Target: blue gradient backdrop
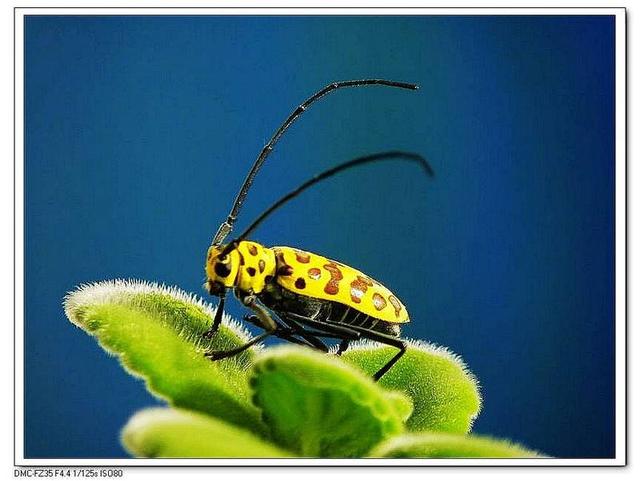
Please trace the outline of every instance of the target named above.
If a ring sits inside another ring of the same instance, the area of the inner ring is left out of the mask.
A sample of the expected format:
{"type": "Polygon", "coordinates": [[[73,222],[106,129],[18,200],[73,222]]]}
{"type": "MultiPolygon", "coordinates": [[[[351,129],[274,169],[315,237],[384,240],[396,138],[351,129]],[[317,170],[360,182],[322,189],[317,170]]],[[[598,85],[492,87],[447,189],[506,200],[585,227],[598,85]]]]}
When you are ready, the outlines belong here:
{"type": "MultiPolygon", "coordinates": [[[[117,439],[119,430],[135,410],[158,403],[89,337],[66,321],[60,304],[65,293],[81,282],[130,277],[175,284],[189,291],[202,292],[204,253],[253,159],[276,127],[301,100],[329,82],[342,79],[380,77],[420,83],[418,93],[377,87],[338,92],[315,106],[287,133],[257,180],[239,223],[246,223],[269,202],[319,170],[361,154],[390,149],[412,150],[429,156],[438,176],[428,184],[415,167],[401,163],[372,166],[348,173],[296,200],[259,229],[255,237],[266,245],[289,244],[334,257],[378,277],[405,301],[413,317],[405,335],[445,345],[464,358],[481,382],[485,405],[474,431],[513,439],[557,457],[610,457],[614,455],[613,197],[614,193],[614,21],[612,17],[163,17],[28,17],[26,18],[26,129],[25,214],[26,236],[25,444],[27,457],[125,457],[117,439]]],[[[231,302],[230,313],[239,317],[242,310],[231,302]]]]}

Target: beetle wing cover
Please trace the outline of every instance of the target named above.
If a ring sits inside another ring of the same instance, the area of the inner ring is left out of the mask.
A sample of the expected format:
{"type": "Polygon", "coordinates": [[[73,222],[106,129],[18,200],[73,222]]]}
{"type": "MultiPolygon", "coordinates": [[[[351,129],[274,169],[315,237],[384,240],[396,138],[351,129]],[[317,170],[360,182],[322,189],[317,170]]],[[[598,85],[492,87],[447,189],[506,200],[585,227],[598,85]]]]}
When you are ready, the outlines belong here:
{"type": "Polygon", "coordinates": [[[334,301],[350,307],[372,317],[391,323],[402,323],[409,322],[409,317],[406,308],[398,298],[388,289],[377,281],[357,270],[341,263],[316,254],[289,247],[273,247],[277,260],[277,283],[290,291],[313,298],[334,301]]]}

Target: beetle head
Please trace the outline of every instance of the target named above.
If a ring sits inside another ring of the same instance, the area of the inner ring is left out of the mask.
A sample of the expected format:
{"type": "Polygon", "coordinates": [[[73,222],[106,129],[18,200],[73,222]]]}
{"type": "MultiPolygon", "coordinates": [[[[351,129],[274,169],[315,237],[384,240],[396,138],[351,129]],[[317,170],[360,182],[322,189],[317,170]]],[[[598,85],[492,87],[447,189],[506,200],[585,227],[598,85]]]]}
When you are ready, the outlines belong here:
{"type": "Polygon", "coordinates": [[[235,285],[240,263],[240,258],[239,253],[235,249],[223,256],[221,256],[225,246],[215,246],[211,245],[208,250],[205,269],[207,276],[207,282],[205,287],[211,295],[218,296],[228,288],[234,287],[235,285]]]}

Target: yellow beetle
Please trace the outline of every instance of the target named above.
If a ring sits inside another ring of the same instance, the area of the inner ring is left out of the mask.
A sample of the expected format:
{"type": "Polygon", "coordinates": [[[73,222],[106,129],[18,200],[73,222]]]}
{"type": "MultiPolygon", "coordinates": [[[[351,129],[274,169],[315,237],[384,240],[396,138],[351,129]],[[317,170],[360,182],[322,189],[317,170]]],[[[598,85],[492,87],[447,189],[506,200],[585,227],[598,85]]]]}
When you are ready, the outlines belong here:
{"type": "Polygon", "coordinates": [[[316,93],[295,109],[262,150],[240,189],[227,220],[220,226],[208,250],[205,269],[207,278],[205,286],[209,293],[220,298],[211,328],[202,335],[209,338],[215,334],[221,322],[227,290],[233,290],[236,297],[255,314],[244,318],[265,331],[245,344],[229,351],[212,351],[204,354],[212,360],[223,359],[235,355],[271,335],[282,339],[328,352],[328,347],[320,338],[340,339],[337,355],[344,352],[352,340],[368,339],[398,348],[399,352],[374,374],[375,381],[383,376],[406,351],[406,342],[400,338],[400,324],[409,322],[409,315],[404,305],[392,292],[377,281],[355,269],[325,257],[291,247],[266,247],[247,239],[254,229],[274,211],[311,186],[340,172],[363,164],[392,159],[408,160],[419,163],[430,177],[434,172],[423,157],[413,153],[397,151],[384,152],[360,157],[338,165],[312,178],[280,199],[267,209],[239,236],[230,242],[223,244],[232,229],[240,209],[257,172],[279,139],[288,128],[311,104],[325,95],[339,88],[378,85],[415,90],[417,85],[379,79],[365,79],[332,83],[316,93]]]}

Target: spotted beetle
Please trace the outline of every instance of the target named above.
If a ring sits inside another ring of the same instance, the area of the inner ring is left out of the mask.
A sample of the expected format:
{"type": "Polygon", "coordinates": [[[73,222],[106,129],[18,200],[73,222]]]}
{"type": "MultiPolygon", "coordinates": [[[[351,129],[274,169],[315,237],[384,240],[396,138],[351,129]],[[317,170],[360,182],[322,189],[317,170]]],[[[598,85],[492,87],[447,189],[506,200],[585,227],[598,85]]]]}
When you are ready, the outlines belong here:
{"type": "Polygon", "coordinates": [[[237,354],[270,336],[328,352],[329,348],[320,338],[340,340],[337,355],[341,355],[352,341],[367,339],[398,348],[398,352],[372,376],[377,381],[402,357],[406,349],[406,342],[400,338],[400,324],[409,322],[409,315],[403,303],[388,289],[374,279],[351,267],[319,255],[289,247],[266,247],[246,239],[270,214],[314,184],[353,167],[384,160],[397,159],[417,162],[429,177],[435,175],[428,162],[419,154],[397,151],[382,152],[357,158],[340,164],[315,176],[271,205],[237,237],[224,245],[225,239],[231,232],[240,209],[258,171],[282,135],[312,103],[340,88],[378,85],[413,90],[418,89],[417,85],[380,79],[365,79],[336,82],[328,85],[310,97],[292,112],[261,151],[244,181],[227,218],[220,226],[208,250],[205,268],[207,280],[204,286],[211,295],[218,296],[219,300],[211,328],[202,335],[210,339],[220,327],[227,290],[232,290],[239,301],[254,312],[243,319],[265,330],[245,344],[227,351],[211,351],[204,354],[212,360],[220,360],[237,354]]]}

